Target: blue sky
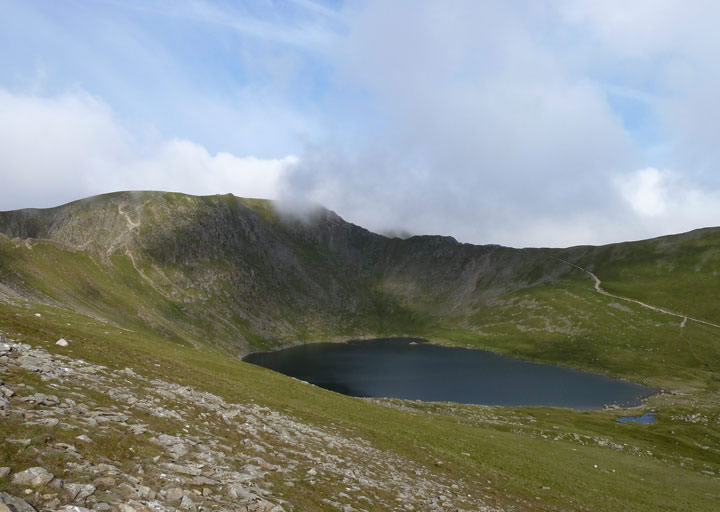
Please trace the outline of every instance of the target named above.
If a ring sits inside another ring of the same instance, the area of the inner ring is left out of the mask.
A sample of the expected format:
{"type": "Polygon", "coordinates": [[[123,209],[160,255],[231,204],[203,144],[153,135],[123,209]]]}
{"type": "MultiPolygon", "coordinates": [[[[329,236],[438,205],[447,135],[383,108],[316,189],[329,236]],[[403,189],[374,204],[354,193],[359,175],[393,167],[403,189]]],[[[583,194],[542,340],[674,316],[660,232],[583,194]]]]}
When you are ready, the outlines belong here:
{"type": "Polygon", "coordinates": [[[349,2],[309,0],[197,1],[145,0],[0,0],[0,179],[0,210],[54,205],[88,195],[121,189],[165,189],[201,194],[224,193],[277,199],[290,210],[308,202],[319,203],[372,230],[449,234],[463,241],[519,246],[600,243],[647,237],[720,223],[720,146],[716,141],[720,121],[718,7],[710,1],[638,0],[634,3],[551,0],[504,2],[406,0],[349,2]]]}

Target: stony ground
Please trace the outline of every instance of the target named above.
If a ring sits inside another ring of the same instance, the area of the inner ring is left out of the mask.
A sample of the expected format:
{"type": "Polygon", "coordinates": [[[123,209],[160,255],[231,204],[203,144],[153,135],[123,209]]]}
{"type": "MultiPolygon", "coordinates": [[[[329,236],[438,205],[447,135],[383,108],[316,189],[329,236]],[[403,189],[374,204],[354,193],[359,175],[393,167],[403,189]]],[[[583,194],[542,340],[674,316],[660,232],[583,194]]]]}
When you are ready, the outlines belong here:
{"type": "Polygon", "coordinates": [[[354,438],[339,426],[327,425],[321,429],[285,414],[253,403],[229,403],[219,396],[136,373],[133,369],[114,370],[0,338],[0,420],[14,426],[16,434],[3,440],[17,455],[10,466],[0,468],[0,483],[7,492],[0,493],[0,511],[64,510],[82,512],[89,509],[100,511],[228,510],[270,512],[305,510],[296,504],[296,496],[315,495],[313,508],[328,510],[441,510],[490,511],[478,496],[468,494],[464,481],[444,481],[426,467],[376,448],[366,440],[354,438]]]}

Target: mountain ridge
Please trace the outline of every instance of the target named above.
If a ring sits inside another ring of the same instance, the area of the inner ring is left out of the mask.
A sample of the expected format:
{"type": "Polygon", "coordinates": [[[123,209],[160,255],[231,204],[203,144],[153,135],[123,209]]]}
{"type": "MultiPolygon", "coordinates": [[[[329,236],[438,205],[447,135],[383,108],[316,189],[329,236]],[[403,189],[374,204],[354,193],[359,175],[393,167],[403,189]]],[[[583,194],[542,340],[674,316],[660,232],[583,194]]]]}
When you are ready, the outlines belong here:
{"type": "MultiPolygon", "coordinates": [[[[157,192],[127,192],[97,196],[47,210],[24,210],[0,213],[0,232],[11,238],[46,240],[86,252],[104,264],[112,265],[113,259],[128,258],[135,269],[148,282],[155,280],[149,274],[167,274],[157,266],[183,267],[176,277],[186,279],[188,287],[208,282],[197,274],[214,267],[232,264],[233,268],[220,273],[223,278],[248,293],[256,287],[267,297],[277,296],[266,305],[282,308],[281,302],[294,301],[296,307],[315,307],[312,317],[322,316],[324,310],[334,310],[334,316],[341,316],[336,303],[345,302],[351,315],[358,307],[364,315],[385,316],[403,310],[405,303],[420,304],[422,309],[437,307],[437,301],[429,297],[428,288],[444,288],[445,298],[453,301],[452,310],[468,311],[470,301],[478,299],[477,286],[460,293],[454,290],[459,280],[464,283],[484,279],[483,291],[490,295],[503,292],[516,273],[507,273],[501,280],[490,275],[500,251],[507,267],[528,265],[523,256],[528,250],[462,244],[449,237],[417,236],[405,240],[384,237],[347,222],[329,210],[318,210],[304,220],[278,214],[271,202],[223,196],[194,196],[157,192]],[[436,264],[450,259],[448,266],[436,264]]],[[[551,261],[560,273],[568,271],[551,261]]],[[[234,297],[244,305],[249,298],[234,297]]],[[[216,280],[217,273],[212,272],[208,279],[216,280]]],[[[524,286],[524,281],[508,285],[524,286]]]]}

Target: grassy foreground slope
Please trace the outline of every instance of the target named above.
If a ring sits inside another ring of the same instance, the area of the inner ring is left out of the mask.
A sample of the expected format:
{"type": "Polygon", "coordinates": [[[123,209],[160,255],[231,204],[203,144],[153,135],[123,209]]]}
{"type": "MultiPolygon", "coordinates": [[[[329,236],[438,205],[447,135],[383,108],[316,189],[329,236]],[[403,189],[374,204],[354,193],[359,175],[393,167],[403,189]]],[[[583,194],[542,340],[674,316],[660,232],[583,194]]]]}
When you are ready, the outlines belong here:
{"type": "MultiPolygon", "coordinates": [[[[470,502],[510,510],[713,510],[720,496],[716,474],[720,469],[716,448],[720,440],[714,418],[701,413],[700,420],[671,418],[682,409],[659,409],[658,425],[617,424],[613,419],[622,413],[614,410],[586,412],[549,408],[505,408],[391,401],[368,401],[328,392],[221,355],[172,344],[151,334],[125,331],[58,307],[19,303],[0,306],[0,320],[4,332],[14,339],[61,354],[118,370],[131,367],[135,373],[217,394],[232,403],[248,403],[290,416],[303,424],[340,431],[345,439],[360,440],[428,472],[431,479],[454,481],[463,497],[470,495],[470,502]],[[58,347],[51,342],[61,333],[72,341],[68,348],[58,347]]],[[[125,471],[151,464],[150,458],[156,455],[148,434],[108,438],[100,431],[84,427],[96,445],[85,449],[87,458],[111,462],[125,471]]],[[[293,486],[277,480],[271,491],[300,510],[337,510],[322,500],[345,489],[342,480],[311,483],[305,474],[308,467],[302,467],[293,486]]],[[[35,441],[25,448],[5,442],[0,451],[0,464],[18,470],[39,464],[60,475],[74,460],[52,458],[48,449],[37,451],[35,441]]],[[[50,447],[59,442],[78,444],[74,437],[81,431],[25,425],[21,420],[0,422],[3,438],[30,438],[50,447]]],[[[144,416],[136,420],[174,436],[215,427],[201,417],[184,417],[181,422],[144,416]]],[[[70,389],[43,386],[31,372],[20,372],[4,377],[20,394],[24,383],[62,398],[70,389]]],[[[395,496],[378,495],[371,503],[351,501],[352,505],[368,510],[405,509],[395,496]]],[[[219,437],[227,447],[243,450],[244,435],[221,427],[219,437]]],[[[115,406],[110,396],[93,395],[95,406],[109,411],[115,406]]],[[[17,495],[23,489],[2,480],[0,487],[17,495]]],[[[376,461],[355,459],[357,467],[376,461]]],[[[297,446],[301,450],[313,450],[307,446],[297,446]]]]}
{"type": "MultiPolygon", "coordinates": [[[[0,274],[0,330],[14,339],[120,370],[128,366],[140,374],[206,390],[234,402],[260,404],[314,426],[341,426],[349,439],[358,438],[403,457],[440,478],[457,481],[463,491],[490,505],[519,510],[713,510],[720,497],[720,330],[653,311],[597,293],[588,275],[562,261],[566,260],[596,273],[608,291],[718,323],[719,231],[713,229],[641,242],[565,249],[520,249],[462,244],[445,237],[385,238],[343,221],[333,213],[321,210],[300,218],[279,215],[268,202],[224,196],[201,197],[147,192],[109,194],[52,209],[0,213],[0,274]],[[664,389],[637,412],[654,409],[659,422],[651,426],[615,423],[620,410],[580,412],[549,408],[499,408],[385,401],[373,402],[340,396],[245,364],[232,357],[253,350],[311,340],[402,334],[425,336],[434,341],[483,348],[518,357],[573,366],[614,375],[664,389]],[[65,350],[48,343],[62,336],[72,341],[65,350]]],[[[301,480],[279,492],[299,510],[328,509],[329,489],[301,480]]],[[[1,445],[6,467],[22,462],[15,445],[1,445]]],[[[3,423],[6,437],[23,437],[23,422],[3,423]]],[[[403,506],[391,496],[380,496],[374,511],[403,506]]],[[[121,461],[128,457],[110,448],[107,457],[121,461]]],[[[34,376],[17,373],[12,379],[30,382],[34,376]]],[[[229,445],[243,441],[222,434],[229,445]]],[[[157,427],[183,430],[181,424],[157,427]]],[[[32,436],[57,434],[52,429],[32,436]]]]}

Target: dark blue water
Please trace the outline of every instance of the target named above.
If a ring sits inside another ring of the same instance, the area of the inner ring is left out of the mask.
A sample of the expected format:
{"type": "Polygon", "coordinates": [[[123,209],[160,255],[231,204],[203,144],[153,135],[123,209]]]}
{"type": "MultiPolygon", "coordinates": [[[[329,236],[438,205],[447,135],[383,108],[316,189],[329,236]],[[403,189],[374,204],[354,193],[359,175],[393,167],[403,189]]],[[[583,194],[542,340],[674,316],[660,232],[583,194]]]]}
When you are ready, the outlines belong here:
{"type": "Polygon", "coordinates": [[[346,395],[365,397],[382,397],[429,401],[449,401],[463,403],[509,406],[537,405],[565,407],[579,409],[601,409],[604,405],[635,406],[641,404],[641,399],[655,393],[654,389],[625,381],[563,367],[518,360],[479,350],[434,345],[406,338],[394,338],[334,343],[314,343],[271,352],[249,354],[244,360],[346,395]]]}
{"type": "Polygon", "coordinates": [[[648,424],[651,423],[655,423],[654,412],[650,411],[652,412],[647,412],[640,416],[630,417],[632,416],[617,418],[617,422],[625,423],[628,422],[644,423],[648,424]]]}

